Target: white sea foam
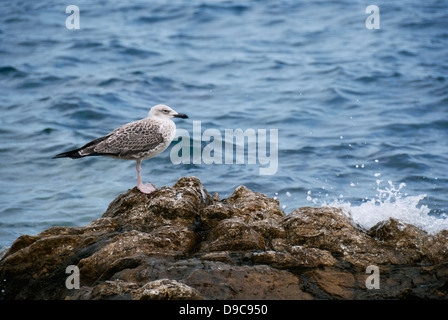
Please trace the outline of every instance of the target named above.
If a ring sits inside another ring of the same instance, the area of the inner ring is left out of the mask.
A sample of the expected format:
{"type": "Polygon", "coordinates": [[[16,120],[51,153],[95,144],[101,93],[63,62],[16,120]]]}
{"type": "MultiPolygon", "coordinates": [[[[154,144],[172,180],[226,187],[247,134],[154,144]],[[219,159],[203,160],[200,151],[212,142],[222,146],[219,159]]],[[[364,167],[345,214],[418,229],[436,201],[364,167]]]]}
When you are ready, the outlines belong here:
{"type": "Polygon", "coordinates": [[[328,206],[341,208],[344,212],[352,217],[355,223],[366,229],[370,228],[379,222],[394,218],[406,223],[414,225],[430,233],[434,234],[442,230],[448,230],[448,218],[446,214],[438,217],[429,214],[431,210],[425,205],[420,205],[420,201],[426,198],[426,194],[412,196],[402,192],[406,185],[405,183],[401,183],[398,187],[395,187],[392,181],[388,181],[388,187],[381,188],[382,180],[377,180],[377,188],[378,194],[373,198],[357,206],[345,201],[340,198],[328,203],[323,203],[323,206],[328,206]]]}

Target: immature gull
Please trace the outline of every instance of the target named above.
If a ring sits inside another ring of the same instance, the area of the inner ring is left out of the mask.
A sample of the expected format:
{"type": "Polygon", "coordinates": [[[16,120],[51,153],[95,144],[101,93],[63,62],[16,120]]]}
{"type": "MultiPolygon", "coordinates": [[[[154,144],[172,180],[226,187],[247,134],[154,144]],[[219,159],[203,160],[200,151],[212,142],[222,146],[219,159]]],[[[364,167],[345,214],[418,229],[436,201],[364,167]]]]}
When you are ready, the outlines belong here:
{"type": "Polygon", "coordinates": [[[166,105],[157,105],[151,108],[147,118],[126,124],[118,128],[106,135],[90,142],[80,148],[59,154],[52,158],[59,158],[68,157],[74,159],[90,156],[107,156],[119,159],[130,160],[136,160],[137,178],[137,188],[143,193],[148,194],[156,190],[151,183],[143,184],[141,178],[141,160],[153,158],[165,150],[170,144],[174,137],[176,130],[175,124],[170,118],[188,118],[186,114],[178,113],[166,105]]]}

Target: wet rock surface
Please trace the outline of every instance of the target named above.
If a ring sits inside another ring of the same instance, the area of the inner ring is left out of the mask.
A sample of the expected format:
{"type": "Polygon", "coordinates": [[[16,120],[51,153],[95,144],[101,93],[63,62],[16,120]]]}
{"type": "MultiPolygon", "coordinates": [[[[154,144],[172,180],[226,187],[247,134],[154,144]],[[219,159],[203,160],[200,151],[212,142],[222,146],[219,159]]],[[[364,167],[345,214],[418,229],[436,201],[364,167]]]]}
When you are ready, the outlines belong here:
{"type": "Polygon", "coordinates": [[[83,227],[53,227],[35,236],[24,235],[18,238],[4,255],[0,263],[0,298],[5,299],[189,299],[416,299],[446,299],[448,295],[448,230],[432,235],[411,225],[392,219],[377,224],[369,230],[360,230],[340,208],[299,208],[287,215],[282,212],[277,201],[240,185],[230,197],[220,200],[217,194],[211,196],[196,177],[181,178],[173,187],[163,187],[149,195],[142,194],[135,188],[120,195],[112,202],[102,217],[83,227]],[[71,265],[79,267],[79,289],[68,289],[66,268],[71,265]],[[372,265],[379,268],[378,289],[368,289],[365,281],[372,275],[365,270],[372,265]]]}

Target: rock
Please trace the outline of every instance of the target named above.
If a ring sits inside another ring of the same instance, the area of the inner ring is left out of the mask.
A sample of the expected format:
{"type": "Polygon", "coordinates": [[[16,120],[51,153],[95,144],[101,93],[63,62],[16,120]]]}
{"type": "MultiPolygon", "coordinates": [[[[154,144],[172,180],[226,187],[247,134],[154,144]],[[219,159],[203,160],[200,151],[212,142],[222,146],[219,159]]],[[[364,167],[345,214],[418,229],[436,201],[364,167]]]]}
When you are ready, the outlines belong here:
{"type": "Polygon", "coordinates": [[[220,200],[217,194],[211,196],[196,177],[182,178],[171,187],[163,187],[148,195],[143,194],[135,188],[120,195],[111,203],[102,217],[83,227],[52,227],[35,236],[23,235],[16,240],[0,259],[0,299],[122,299],[145,300],[190,299],[403,299],[407,298],[444,299],[448,298],[448,230],[431,235],[412,225],[393,219],[381,222],[368,230],[361,230],[341,209],[301,207],[286,215],[281,211],[278,201],[240,185],[228,198],[220,200]],[[366,268],[371,265],[378,266],[380,289],[367,289],[366,284],[366,268]],[[68,289],[66,268],[73,265],[79,268],[80,289],[68,289]]]}
{"type": "Polygon", "coordinates": [[[386,221],[380,222],[371,228],[367,233],[386,246],[391,250],[398,251],[394,254],[402,259],[399,259],[406,263],[410,263],[419,261],[432,263],[437,262],[448,261],[448,231],[444,230],[436,235],[429,235],[424,231],[410,224],[391,218],[386,221]]]}
{"type": "Polygon", "coordinates": [[[175,280],[165,279],[161,279],[159,280],[151,281],[143,285],[133,282],[126,282],[122,280],[117,280],[111,281],[107,280],[96,286],[87,290],[84,288],[68,299],[75,299],[116,300],[116,299],[123,300],[203,300],[202,296],[195,289],[175,280]]]}
{"type": "Polygon", "coordinates": [[[136,300],[202,300],[203,298],[198,291],[193,288],[189,286],[174,280],[166,279],[162,279],[149,282],[138,289],[133,293],[133,298],[136,300]]]}
{"type": "Polygon", "coordinates": [[[200,252],[218,251],[227,250],[235,251],[236,250],[264,250],[266,246],[264,238],[256,231],[241,219],[235,218],[223,220],[214,228],[209,232],[206,240],[201,243],[200,248],[200,252]]]}
{"type": "Polygon", "coordinates": [[[327,251],[314,248],[308,248],[300,246],[291,246],[288,252],[276,251],[273,250],[257,252],[252,253],[248,256],[251,261],[256,264],[266,264],[279,269],[291,269],[316,267],[333,265],[338,261],[327,251]]]}

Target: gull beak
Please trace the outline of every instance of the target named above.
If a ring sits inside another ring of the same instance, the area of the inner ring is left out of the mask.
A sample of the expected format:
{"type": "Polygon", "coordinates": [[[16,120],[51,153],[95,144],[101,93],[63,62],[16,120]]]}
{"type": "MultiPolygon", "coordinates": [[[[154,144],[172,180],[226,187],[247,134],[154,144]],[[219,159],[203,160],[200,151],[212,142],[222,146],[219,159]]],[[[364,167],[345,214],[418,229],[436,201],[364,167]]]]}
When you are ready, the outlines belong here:
{"type": "Polygon", "coordinates": [[[186,119],[184,118],[189,118],[186,114],[180,113],[176,113],[178,114],[173,115],[173,117],[178,118],[182,118],[186,119]]]}

